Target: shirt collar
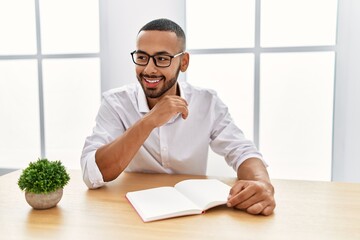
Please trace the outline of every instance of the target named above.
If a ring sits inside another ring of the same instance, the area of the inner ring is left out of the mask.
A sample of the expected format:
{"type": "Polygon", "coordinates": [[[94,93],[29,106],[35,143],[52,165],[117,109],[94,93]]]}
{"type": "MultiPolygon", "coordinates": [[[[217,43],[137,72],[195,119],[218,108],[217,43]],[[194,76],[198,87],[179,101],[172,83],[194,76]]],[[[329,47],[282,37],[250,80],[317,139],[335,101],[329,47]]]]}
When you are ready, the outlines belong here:
{"type": "MultiPolygon", "coordinates": [[[[150,111],[145,94],[139,83],[138,86],[138,90],[137,94],[138,108],[140,113],[146,113],[150,111]]],[[[178,81],[177,83],[180,93],[180,97],[186,99],[185,96],[183,89],[180,83],[178,81]]]]}
{"type": "Polygon", "coordinates": [[[139,111],[141,113],[146,113],[150,111],[149,107],[148,106],[146,97],[142,88],[139,83],[138,88],[137,98],[139,111]]]}

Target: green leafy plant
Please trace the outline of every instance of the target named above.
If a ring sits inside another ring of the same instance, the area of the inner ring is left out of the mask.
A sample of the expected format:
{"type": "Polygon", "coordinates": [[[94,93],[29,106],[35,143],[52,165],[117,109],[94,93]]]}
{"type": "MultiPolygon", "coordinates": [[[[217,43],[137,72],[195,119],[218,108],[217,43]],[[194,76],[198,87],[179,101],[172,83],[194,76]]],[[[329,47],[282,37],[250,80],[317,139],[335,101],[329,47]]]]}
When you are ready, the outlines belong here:
{"type": "Polygon", "coordinates": [[[38,194],[46,194],[57,190],[64,187],[69,181],[70,177],[65,168],[60,161],[50,161],[46,159],[39,159],[35,162],[30,162],[29,166],[25,169],[23,171],[18,181],[18,185],[21,190],[38,194]]]}

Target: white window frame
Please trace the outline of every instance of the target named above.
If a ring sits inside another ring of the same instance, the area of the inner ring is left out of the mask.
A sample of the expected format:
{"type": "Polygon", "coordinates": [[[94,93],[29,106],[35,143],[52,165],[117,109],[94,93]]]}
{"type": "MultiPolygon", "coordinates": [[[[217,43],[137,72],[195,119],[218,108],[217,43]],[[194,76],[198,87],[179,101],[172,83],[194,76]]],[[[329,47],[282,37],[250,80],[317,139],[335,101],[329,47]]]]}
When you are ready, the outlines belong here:
{"type": "Polygon", "coordinates": [[[261,0],[255,0],[255,42],[254,47],[240,48],[223,48],[201,49],[189,49],[188,52],[194,55],[199,54],[222,54],[245,53],[253,53],[255,57],[254,58],[254,114],[253,118],[254,120],[254,125],[253,140],[257,147],[259,146],[260,110],[260,57],[262,53],[290,53],[313,52],[336,52],[336,45],[324,46],[311,46],[289,47],[261,47],[260,42],[260,28],[261,30],[260,22],[261,0]]]}
{"type": "Polygon", "coordinates": [[[39,0],[35,0],[34,3],[35,15],[36,37],[36,54],[22,55],[21,54],[17,55],[0,55],[0,60],[23,60],[28,59],[37,60],[38,81],[39,97],[39,117],[40,123],[39,121],[40,127],[40,153],[42,158],[46,157],[46,148],[45,129],[44,106],[44,101],[43,78],[43,59],[61,59],[92,58],[100,58],[100,52],[96,53],[87,53],[65,54],[43,54],[42,51],[41,36],[40,13],[39,0]]]}

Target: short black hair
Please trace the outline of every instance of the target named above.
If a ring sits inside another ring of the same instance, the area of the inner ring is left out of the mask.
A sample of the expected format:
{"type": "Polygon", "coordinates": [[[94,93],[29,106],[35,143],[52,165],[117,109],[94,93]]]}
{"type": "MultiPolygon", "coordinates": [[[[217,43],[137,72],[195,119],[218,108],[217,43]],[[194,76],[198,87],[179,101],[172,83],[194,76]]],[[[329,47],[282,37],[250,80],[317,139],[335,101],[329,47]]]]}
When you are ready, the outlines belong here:
{"type": "Polygon", "coordinates": [[[174,32],[178,38],[182,40],[183,44],[183,48],[182,50],[183,52],[186,48],[186,37],[184,32],[182,28],[176,23],[168,19],[164,18],[159,18],[161,19],[156,19],[151,21],[146,24],[139,30],[138,34],[142,31],[167,31],[174,32]]]}

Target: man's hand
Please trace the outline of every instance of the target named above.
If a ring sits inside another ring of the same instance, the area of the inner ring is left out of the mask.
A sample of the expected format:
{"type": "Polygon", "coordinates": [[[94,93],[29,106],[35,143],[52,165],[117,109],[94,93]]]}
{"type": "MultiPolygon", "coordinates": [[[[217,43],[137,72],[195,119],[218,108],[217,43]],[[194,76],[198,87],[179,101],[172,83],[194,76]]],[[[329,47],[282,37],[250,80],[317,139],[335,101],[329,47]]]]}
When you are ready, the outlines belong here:
{"type": "Polygon", "coordinates": [[[235,183],[235,185],[231,188],[230,192],[227,205],[238,209],[243,210],[251,214],[258,214],[269,215],[273,213],[275,207],[274,192],[274,188],[269,182],[256,180],[240,180],[235,183]]]}
{"type": "Polygon", "coordinates": [[[164,96],[151,110],[148,114],[147,117],[151,120],[155,127],[159,127],[163,125],[169,121],[172,117],[179,113],[181,114],[183,119],[186,119],[188,115],[188,105],[186,101],[182,98],[178,96],[172,95],[170,96],[164,96]]]}

